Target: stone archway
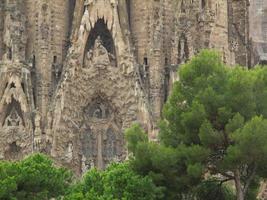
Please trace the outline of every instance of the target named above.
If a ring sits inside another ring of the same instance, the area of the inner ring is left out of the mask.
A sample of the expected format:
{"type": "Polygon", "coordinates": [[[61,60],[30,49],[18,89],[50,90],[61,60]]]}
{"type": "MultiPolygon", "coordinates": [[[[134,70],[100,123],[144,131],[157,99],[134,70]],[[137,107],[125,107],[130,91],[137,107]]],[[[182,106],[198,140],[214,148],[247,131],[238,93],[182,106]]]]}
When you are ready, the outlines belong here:
{"type": "Polygon", "coordinates": [[[94,28],[90,31],[88,39],[86,45],[85,51],[87,51],[92,48],[93,48],[95,41],[98,38],[96,37],[100,37],[103,42],[103,46],[107,49],[108,52],[114,54],[114,56],[116,52],[113,39],[111,34],[107,27],[107,26],[103,18],[99,18],[95,24],[94,28]]]}
{"type": "Polygon", "coordinates": [[[90,32],[86,43],[84,54],[83,65],[88,68],[88,67],[98,65],[102,65],[106,66],[109,65],[113,66],[117,66],[116,61],[116,51],[113,38],[110,32],[107,27],[107,25],[104,20],[103,18],[97,20],[94,27],[90,32]]]}

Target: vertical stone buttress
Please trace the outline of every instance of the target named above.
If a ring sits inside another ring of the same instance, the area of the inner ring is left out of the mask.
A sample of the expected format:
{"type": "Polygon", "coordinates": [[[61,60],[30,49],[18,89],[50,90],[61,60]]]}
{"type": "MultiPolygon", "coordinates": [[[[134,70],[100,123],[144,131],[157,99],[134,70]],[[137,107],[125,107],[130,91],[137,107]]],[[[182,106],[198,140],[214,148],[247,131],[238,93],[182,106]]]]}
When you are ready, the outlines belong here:
{"type": "Polygon", "coordinates": [[[166,65],[168,65],[171,59],[171,34],[173,33],[174,17],[173,19],[172,1],[167,0],[153,1],[152,0],[146,1],[137,0],[135,1],[130,1],[131,28],[134,46],[137,60],[140,66],[146,68],[145,73],[147,73],[148,79],[148,94],[153,117],[155,122],[159,120],[163,103],[164,103],[164,97],[166,92],[164,87],[166,75],[166,65]]]}
{"type": "Polygon", "coordinates": [[[231,47],[235,52],[235,62],[243,66],[249,66],[250,64],[249,51],[250,46],[249,35],[249,1],[247,0],[228,0],[228,12],[229,32],[228,30],[229,36],[229,42],[231,46],[231,47]]]}
{"type": "Polygon", "coordinates": [[[42,128],[44,128],[46,121],[46,115],[49,108],[48,108],[62,70],[62,66],[68,49],[69,43],[70,28],[72,23],[71,20],[71,15],[69,12],[71,9],[69,1],[61,0],[54,1],[50,0],[42,1],[36,0],[31,3],[31,9],[33,9],[33,14],[29,17],[32,19],[31,24],[33,32],[31,32],[33,37],[33,44],[29,43],[31,46],[31,52],[28,52],[34,60],[35,66],[35,84],[36,106],[42,117],[42,128]]]}
{"type": "Polygon", "coordinates": [[[221,53],[222,55],[222,60],[226,63],[232,65],[236,64],[235,63],[235,59],[233,57],[233,51],[230,51],[230,49],[228,41],[228,35],[229,37],[228,30],[228,5],[227,1],[221,0],[216,0],[218,1],[211,2],[211,8],[209,8],[213,11],[215,18],[214,16],[214,21],[212,24],[212,26],[210,38],[210,46],[208,47],[215,49],[221,53]]]}
{"type": "Polygon", "coordinates": [[[3,39],[4,23],[4,1],[1,1],[0,4],[0,58],[2,58],[4,49],[3,48],[3,39]]]}

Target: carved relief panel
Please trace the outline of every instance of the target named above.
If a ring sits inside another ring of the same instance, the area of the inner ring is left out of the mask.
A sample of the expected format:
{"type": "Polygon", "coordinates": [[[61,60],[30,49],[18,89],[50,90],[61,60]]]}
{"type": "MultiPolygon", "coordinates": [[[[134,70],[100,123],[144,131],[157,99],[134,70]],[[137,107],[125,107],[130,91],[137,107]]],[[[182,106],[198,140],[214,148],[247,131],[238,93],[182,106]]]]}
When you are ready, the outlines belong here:
{"type": "Polygon", "coordinates": [[[11,111],[7,117],[6,118],[4,123],[4,127],[16,127],[23,126],[22,122],[22,118],[19,115],[16,109],[13,107],[11,111]]]}

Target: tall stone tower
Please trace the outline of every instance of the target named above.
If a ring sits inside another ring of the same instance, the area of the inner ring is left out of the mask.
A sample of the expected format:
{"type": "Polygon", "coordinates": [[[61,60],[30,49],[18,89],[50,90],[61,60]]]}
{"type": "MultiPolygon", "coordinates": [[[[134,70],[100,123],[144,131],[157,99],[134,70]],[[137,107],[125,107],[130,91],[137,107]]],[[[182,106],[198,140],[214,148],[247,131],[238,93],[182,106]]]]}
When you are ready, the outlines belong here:
{"type": "Polygon", "coordinates": [[[177,1],[167,0],[45,0],[6,0],[0,2],[0,121],[0,136],[5,138],[0,144],[0,159],[19,159],[32,152],[39,151],[48,153],[60,164],[70,167],[79,174],[91,167],[103,168],[110,162],[123,160],[127,156],[123,132],[135,122],[140,123],[147,131],[151,140],[157,140],[157,123],[160,118],[163,105],[171,91],[172,85],[178,78],[176,74],[178,68],[203,48],[214,48],[221,52],[223,61],[230,65],[240,64],[249,65],[248,43],[248,6],[245,0],[197,0],[191,1],[183,0],[177,1]]]}
{"type": "Polygon", "coordinates": [[[1,17],[0,22],[0,101],[0,134],[1,138],[0,147],[0,159],[17,159],[33,151],[33,132],[34,128],[33,123],[33,115],[34,105],[31,78],[31,68],[27,61],[26,55],[27,41],[27,36],[26,23],[27,19],[25,15],[26,11],[26,8],[22,1],[15,1],[8,0],[4,1],[1,1],[0,8],[1,17]]]}

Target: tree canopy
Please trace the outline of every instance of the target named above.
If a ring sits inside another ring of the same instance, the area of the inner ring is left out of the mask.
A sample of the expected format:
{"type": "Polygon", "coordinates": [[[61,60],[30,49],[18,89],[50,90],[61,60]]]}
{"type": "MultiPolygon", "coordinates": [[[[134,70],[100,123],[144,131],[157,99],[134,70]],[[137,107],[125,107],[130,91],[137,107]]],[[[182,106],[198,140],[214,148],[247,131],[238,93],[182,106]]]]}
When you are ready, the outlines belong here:
{"type": "Polygon", "coordinates": [[[63,199],[70,200],[153,200],[161,196],[161,192],[160,188],[157,188],[149,177],[144,177],[137,174],[132,170],[127,162],[119,164],[113,164],[109,166],[106,170],[102,171],[95,169],[90,170],[78,184],[73,186],[68,195],[63,199]]]}
{"type": "Polygon", "coordinates": [[[4,161],[0,162],[0,200],[48,200],[52,199],[77,200],[153,200],[163,195],[161,188],[155,186],[155,185],[150,177],[138,175],[130,166],[128,162],[112,164],[105,170],[101,171],[96,169],[89,170],[84,176],[80,178],[72,176],[71,172],[61,167],[55,167],[51,159],[44,155],[40,154],[36,154],[28,157],[22,161],[14,162],[4,161]]]}
{"type": "Polygon", "coordinates": [[[209,173],[210,177],[216,176],[218,180],[222,182],[233,181],[235,184],[237,199],[242,200],[248,195],[251,184],[259,177],[266,178],[267,138],[267,69],[263,67],[257,67],[251,70],[237,66],[233,67],[225,66],[221,61],[221,56],[214,51],[204,50],[179,69],[179,80],[175,84],[172,92],[163,110],[163,119],[160,124],[160,145],[142,141],[135,143],[135,148],[133,164],[138,172],[145,174],[152,174],[156,183],[166,188],[168,199],[175,199],[175,193],[185,191],[191,186],[198,185],[209,173]]]}
{"type": "Polygon", "coordinates": [[[71,173],[67,170],[63,168],[57,168],[53,166],[53,162],[47,157],[40,154],[36,154],[25,159],[19,162],[0,161],[0,199],[5,200],[45,200],[58,197],[64,194],[66,189],[71,183],[72,177],[71,173]]]}

